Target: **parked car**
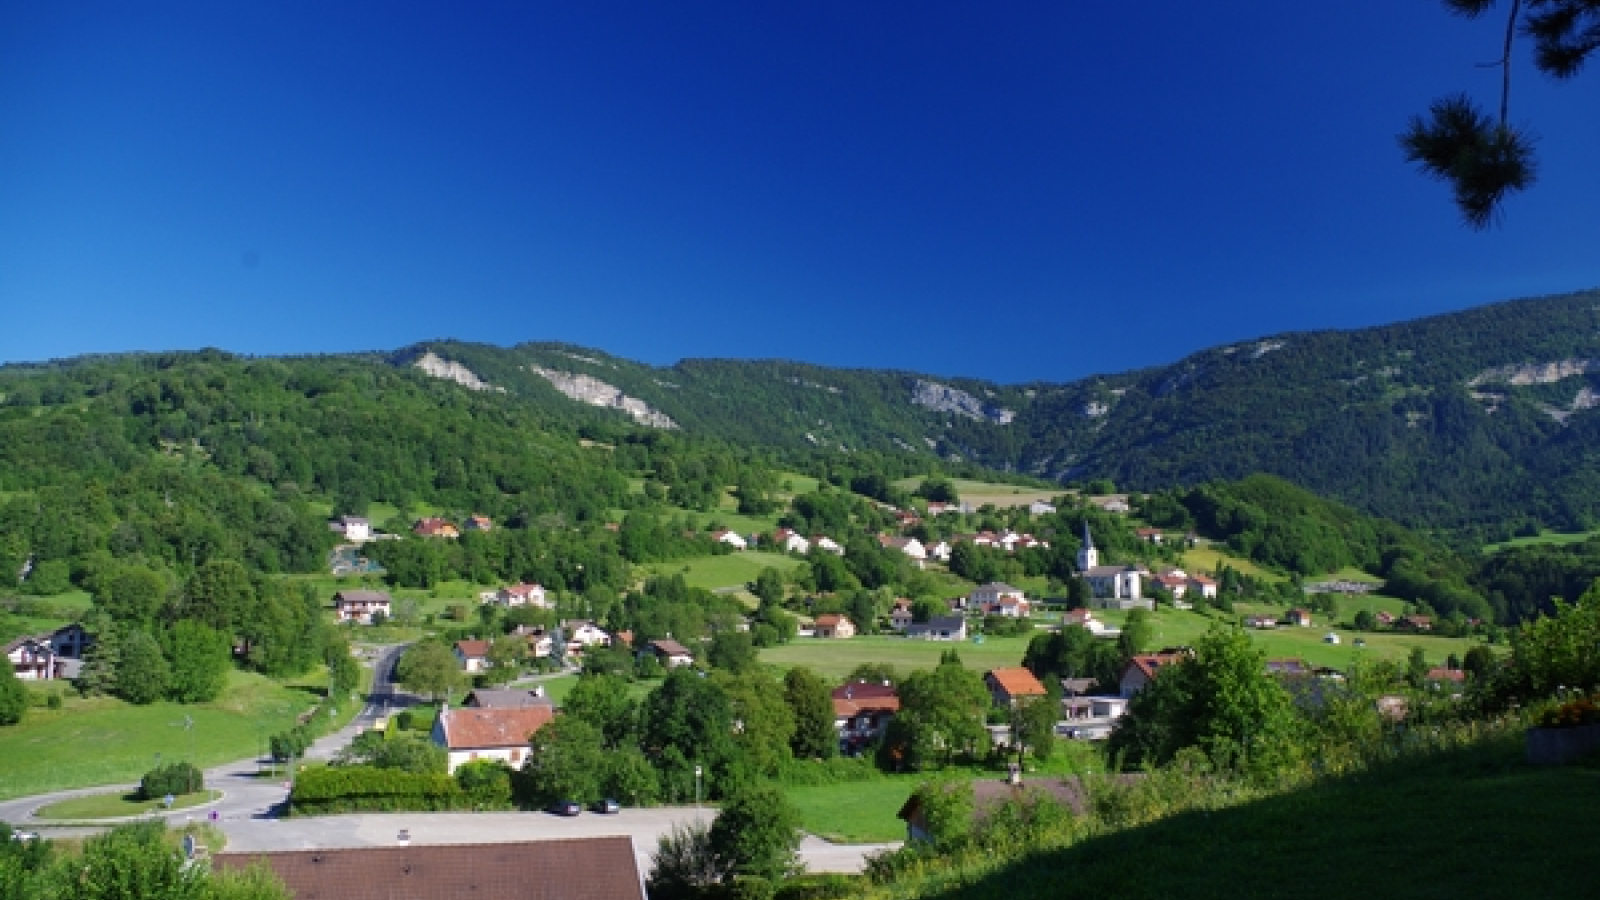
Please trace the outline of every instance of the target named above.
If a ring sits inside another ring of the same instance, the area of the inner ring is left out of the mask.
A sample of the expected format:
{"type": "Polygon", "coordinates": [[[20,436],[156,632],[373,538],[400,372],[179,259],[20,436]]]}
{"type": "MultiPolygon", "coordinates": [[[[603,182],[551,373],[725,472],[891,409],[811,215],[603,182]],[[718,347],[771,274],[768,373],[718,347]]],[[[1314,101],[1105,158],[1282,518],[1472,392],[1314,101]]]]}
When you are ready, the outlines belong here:
{"type": "Polygon", "coordinates": [[[550,812],[556,815],[568,817],[575,817],[581,814],[581,805],[574,801],[567,800],[558,802],[550,808],[550,812]]]}
{"type": "Polygon", "coordinates": [[[593,812],[603,814],[617,814],[620,810],[620,805],[616,800],[609,798],[605,798],[594,803],[591,808],[593,812]]]}

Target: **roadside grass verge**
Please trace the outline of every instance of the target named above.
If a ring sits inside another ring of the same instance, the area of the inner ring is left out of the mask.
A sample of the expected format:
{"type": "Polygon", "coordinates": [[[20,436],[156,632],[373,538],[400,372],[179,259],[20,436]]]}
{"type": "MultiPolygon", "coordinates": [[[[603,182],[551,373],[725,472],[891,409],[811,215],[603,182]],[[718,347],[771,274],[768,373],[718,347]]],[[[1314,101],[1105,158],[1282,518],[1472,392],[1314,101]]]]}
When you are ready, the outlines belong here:
{"type": "MultiPolygon", "coordinates": [[[[162,799],[140,799],[136,792],[111,792],[67,799],[42,807],[35,812],[35,817],[42,819],[102,819],[135,816],[167,809],[162,799]]],[[[220,791],[209,789],[175,796],[171,810],[187,809],[209,802],[220,796],[220,791]]]]}

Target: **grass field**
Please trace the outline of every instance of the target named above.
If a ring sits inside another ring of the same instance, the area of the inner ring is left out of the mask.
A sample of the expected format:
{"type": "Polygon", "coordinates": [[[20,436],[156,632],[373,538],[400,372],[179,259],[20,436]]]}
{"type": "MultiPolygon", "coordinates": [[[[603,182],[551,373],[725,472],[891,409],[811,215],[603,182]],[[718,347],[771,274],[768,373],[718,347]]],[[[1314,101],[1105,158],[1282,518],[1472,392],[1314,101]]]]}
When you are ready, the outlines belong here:
{"type": "Polygon", "coordinates": [[[1582,542],[1600,536],[1600,530],[1586,532],[1574,533],[1562,533],[1545,531],[1536,536],[1514,538],[1508,541],[1485,545],[1483,549],[1485,553],[1493,554],[1507,548],[1543,544],[1562,545],[1582,542]]]}
{"type": "MultiPolygon", "coordinates": [[[[1314,616],[1315,627],[1284,627],[1268,630],[1248,630],[1252,640],[1264,649],[1269,657],[1299,657],[1313,665],[1345,669],[1357,658],[1404,661],[1414,647],[1421,647],[1430,663],[1442,665],[1451,653],[1461,656],[1477,642],[1472,639],[1398,633],[1365,633],[1328,626],[1325,615],[1314,616]],[[1340,635],[1341,643],[1335,646],[1321,640],[1330,630],[1340,635]],[[1353,642],[1358,637],[1365,641],[1365,648],[1356,648],[1353,642]]],[[[1155,612],[1153,646],[1191,645],[1214,623],[1232,623],[1249,614],[1280,615],[1284,612],[1279,607],[1236,604],[1232,614],[1209,609],[1183,610],[1160,608],[1155,612]]],[[[1127,614],[1118,612],[1097,612],[1096,616],[1109,623],[1120,624],[1127,614]]]]}
{"type": "MultiPolygon", "coordinates": [[[[35,816],[42,819],[99,819],[137,816],[153,811],[167,808],[162,799],[140,799],[136,793],[113,792],[72,798],[42,807],[35,812],[35,816]]],[[[210,789],[176,796],[170,809],[178,810],[190,808],[206,803],[220,796],[220,792],[210,789]]]]}
{"type": "Polygon", "coordinates": [[[1249,560],[1229,555],[1219,545],[1203,543],[1187,549],[1182,553],[1183,567],[1193,573],[1197,571],[1215,573],[1224,561],[1229,567],[1242,574],[1272,582],[1284,581],[1284,577],[1261,568],[1249,560]]]}
{"type": "MultiPolygon", "coordinates": [[[[1001,484],[964,479],[950,479],[961,501],[976,508],[989,504],[999,508],[1026,506],[1035,501],[1051,502],[1055,498],[1070,493],[1066,488],[1039,489],[1007,484],[1001,484]]],[[[912,477],[898,480],[892,484],[906,491],[914,491],[923,483],[924,477],[912,477]]]]}
{"type": "Polygon", "coordinates": [[[719,588],[741,587],[754,580],[762,569],[770,567],[786,572],[799,566],[802,560],[783,554],[760,551],[742,551],[735,553],[646,566],[647,570],[658,575],[682,574],[689,586],[715,590],[719,588]]]}
{"type": "Polygon", "coordinates": [[[866,662],[891,664],[900,672],[935,668],[943,651],[956,650],[967,667],[978,671],[1019,665],[1028,640],[1024,637],[986,638],[983,644],[916,640],[895,636],[866,636],[843,640],[798,638],[788,644],[761,650],[761,661],[786,669],[798,666],[809,666],[827,680],[840,681],[859,664],[866,662]]]}
{"type": "Polygon", "coordinates": [[[896,817],[896,813],[919,784],[928,778],[921,775],[895,775],[870,780],[815,786],[787,787],[784,792],[800,814],[804,830],[827,840],[840,843],[872,843],[905,839],[905,823],[896,817]]]}
{"type": "Polygon", "coordinates": [[[69,699],[61,710],[31,708],[23,722],[0,730],[0,798],[9,798],[62,789],[136,781],[155,764],[157,754],[167,761],[188,759],[202,768],[258,754],[266,735],[292,727],[296,716],[310,708],[321,695],[310,687],[286,687],[249,673],[233,673],[222,697],[210,703],[193,705],[165,703],[137,706],[109,698],[69,699]],[[185,716],[193,717],[194,728],[186,733],[182,726],[185,716]]]}

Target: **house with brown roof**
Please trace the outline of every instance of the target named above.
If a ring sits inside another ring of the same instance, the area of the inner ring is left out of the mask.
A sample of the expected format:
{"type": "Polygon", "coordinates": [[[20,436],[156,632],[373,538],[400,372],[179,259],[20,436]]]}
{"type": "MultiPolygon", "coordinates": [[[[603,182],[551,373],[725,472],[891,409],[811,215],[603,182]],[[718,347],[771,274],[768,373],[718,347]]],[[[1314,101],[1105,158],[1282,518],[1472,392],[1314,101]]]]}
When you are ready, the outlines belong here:
{"type": "Polygon", "coordinates": [[[480,602],[487,604],[496,604],[511,607],[529,605],[540,608],[550,608],[545,589],[537,583],[520,583],[515,585],[502,587],[494,591],[487,591],[480,594],[480,602]]]}
{"type": "Polygon", "coordinates": [[[1021,667],[994,668],[985,674],[984,679],[996,706],[1009,707],[1024,699],[1046,696],[1047,692],[1043,684],[1028,669],[1021,667]]]}
{"type": "Polygon", "coordinates": [[[455,642],[453,649],[454,654],[463,671],[469,673],[485,672],[489,668],[488,653],[490,645],[488,641],[482,640],[464,640],[455,642]]]}
{"type": "Polygon", "coordinates": [[[1285,617],[1285,622],[1291,626],[1302,627],[1311,627],[1313,623],[1312,613],[1308,610],[1303,608],[1296,608],[1288,611],[1285,617]]]}
{"type": "Polygon", "coordinates": [[[897,691],[893,684],[855,681],[834,689],[831,694],[841,754],[853,755],[879,739],[900,707],[897,691]]]}
{"type": "Polygon", "coordinates": [[[446,750],[448,758],[448,772],[453,774],[460,765],[481,759],[498,760],[516,769],[522,765],[529,750],[530,735],[554,719],[554,710],[551,704],[507,708],[445,708],[440,711],[431,733],[432,742],[446,750]]]}
{"type": "Polygon", "coordinates": [[[381,614],[387,618],[391,613],[391,598],[387,592],[366,590],[342,590],[334,593],[334,607],[339,621],[353,621],[362,624],[371,624],[374,614],[381,614]]]}
{"type": "Polygon", "coordinates": [[[894,605],[889,615],[889,622],[892,629],[896,631],[902,631],[914,621],[914,615],[912,609],[912,603],[909,599],[902,598],[894,600],[894,605]]]}
{"type": "Polygon", "coordinates": [[[1417,632],[1431,631],[1433,627],[1432,618],[1428,616],[1411,614],[1402,616],[1394,621],[1393,626],[1396,630],[1405,630],[1417,632]]]}
{"type": "Polygon", "coordinates": [[[855,636],[856,630],[854,623],[846,616],[837,614],[825,614],[816,617],[814,627],[814,635],[819,638],[833,638],[846,639],[855,636]]]}
{"type": "Polygon", "coordinates": [[[1149,684],[1154,681],[1161,669],[1176,665],[1188,658],[1189,654],[1180,652],[1164,652],[1153,654],[1142,654],[1131,657],[1125,666],[1120,681],[1120,696],[1127,698],[1133,697],[1149,684]]]}
{"type": "Polygon", "coordinates": [[[295,900],[461,900],[646,900],[631,838],[614,836],[481,844],[446,844],[410,845],[409,831],[397,831],[398,846],[259,852],[227,852],[212,857],[212,868],[236,871],[262,863],[283,882],[295,900]]]}
{"type": "Polygon", "coordinates": [[[461,530],[469,531],[488,532],[492,530],[494,526],[490,517],[481,515],[473,515],[466,518],[462,523],[461,530]]]}
{"type": "Polygon", "coordinates": [[[672,639],[662,639],[649,642],[645,649],[639,652],[653,654],[665,667],[672,668],[683,666],[692,665],[694,661],[692,653],[682,644],[672,639]]]}
{"type": "Polygon", "coordinates": [[[461,535],[456,525],[442,518],[432,517],[425,517],[417,521],[413,527],[413,534],[424,537],[457,538],[461,535]]]}

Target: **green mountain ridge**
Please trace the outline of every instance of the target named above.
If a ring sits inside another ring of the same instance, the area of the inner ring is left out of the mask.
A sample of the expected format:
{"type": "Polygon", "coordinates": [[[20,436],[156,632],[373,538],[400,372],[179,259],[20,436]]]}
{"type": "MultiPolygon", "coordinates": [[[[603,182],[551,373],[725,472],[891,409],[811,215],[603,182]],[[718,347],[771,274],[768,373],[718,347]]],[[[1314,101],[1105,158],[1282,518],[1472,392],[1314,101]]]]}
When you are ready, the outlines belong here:
{"type": "Polygon", "coordinates": [[[1530,520],[1561,528],[1586,528],[1600,518],[1600,470],[1592,451],[1600,424],[1600,290],[1513,301],[1391,325],[1351,330],[1284,333],[1202,350],[1170,365],[1067,382],[1009,385],[888,370],[844,369],[780,360],[690,359],[659,368],[570,344],[534,342],[507,348],[434,340],[401,350],[390,360],[407,365],[428,352],[463,365],[493,386],[543,402],[560,395],[532,367],[596,379],[671,419],[681,429],[744,444],[921,454],[1064,482],[1109,478],[1121,489],[1148,490],[1268,472],[1407,525],[1454,528],[1530,520]]]}

